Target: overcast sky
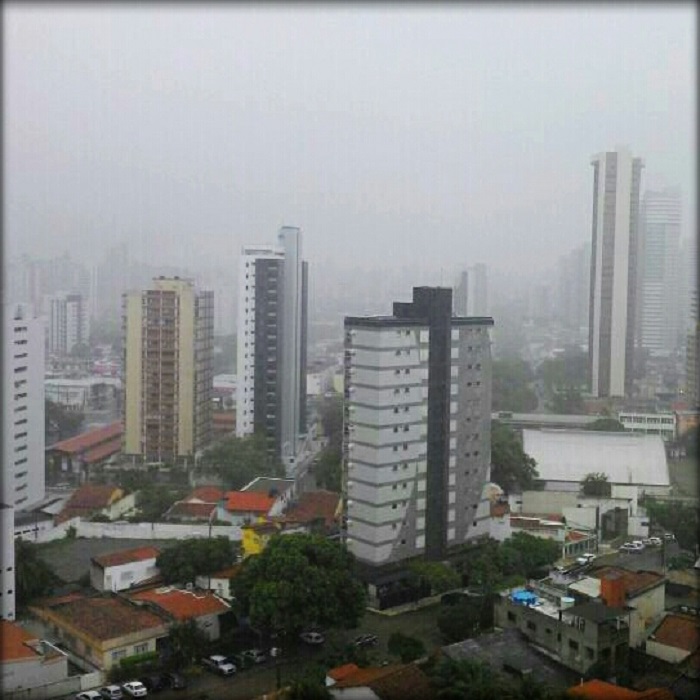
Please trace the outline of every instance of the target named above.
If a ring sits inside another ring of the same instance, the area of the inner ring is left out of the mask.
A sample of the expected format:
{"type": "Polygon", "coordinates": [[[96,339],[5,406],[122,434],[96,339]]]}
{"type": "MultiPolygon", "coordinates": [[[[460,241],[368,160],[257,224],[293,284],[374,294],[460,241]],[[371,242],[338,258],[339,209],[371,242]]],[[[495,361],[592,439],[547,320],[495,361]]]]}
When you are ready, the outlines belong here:
{"type": "Polygon", "coordinates": [[[212,266],[233,263],[243,243],[272,242],[280,224],[299,225],[305,232],[305,255],[311,262],[401,264],[416,260],[433,265],[483,262],[502,269],[540,269],[591,237],[592,154],[625,144],[645,160],[643,185],[680,185],[687,201],[686,236],[695,217],[695,11],[693,6],[480,6],[360,5],[298,6],[129,4],[60,6],[5,4],[4,13],[4,83],[5,251],[8,258],[24,252],[43,258],[69,250],[75,258],[97,262],[110,242],[127,241],[134,257],[163,264],[212,266]]]}

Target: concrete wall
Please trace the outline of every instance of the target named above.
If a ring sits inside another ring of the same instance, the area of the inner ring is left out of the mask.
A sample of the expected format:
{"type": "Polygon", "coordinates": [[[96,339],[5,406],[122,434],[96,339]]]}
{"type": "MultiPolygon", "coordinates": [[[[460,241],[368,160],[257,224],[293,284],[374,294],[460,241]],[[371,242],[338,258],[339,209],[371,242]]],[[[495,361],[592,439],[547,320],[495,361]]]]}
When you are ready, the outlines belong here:
{"type": "Polygon", "coordinates": [[[683,661],[690,655],[689,651],[657,642],[651,639],[647,640],[645,651],[647,654],[663,660],[673,664],[677,664],[683,661]]]}
{"type": "Polygon", "coordinates": [[[660,585],[648,591],[627,601],[627,605],[635,609],[630,615],[630,647],[639,647],[645,639],[648,630],[650,626],[658,621],[664,610],[665,606],[665,585],[660,585]]]}
{"type": "Polygon", "coordinates": [[[521,512],[528,514],[562,514],[564,507],[575,507],[577,500],[577,492],[523,491],[521,500],[522,500],[521,512]]]}
{"type": "Polygon", "coordinates": [[[39,694],[39,688],[43,686],[53,686],[65,682],[68,678],[67,656],[61,653],[56,656],[49,658],[42,656],[14,661],[0,664],[0,686],[3,698],[7,698],[9,692],[21,690],[25,692],[31,692],[31,697],[55,697],[61,693],[39,694]]]}

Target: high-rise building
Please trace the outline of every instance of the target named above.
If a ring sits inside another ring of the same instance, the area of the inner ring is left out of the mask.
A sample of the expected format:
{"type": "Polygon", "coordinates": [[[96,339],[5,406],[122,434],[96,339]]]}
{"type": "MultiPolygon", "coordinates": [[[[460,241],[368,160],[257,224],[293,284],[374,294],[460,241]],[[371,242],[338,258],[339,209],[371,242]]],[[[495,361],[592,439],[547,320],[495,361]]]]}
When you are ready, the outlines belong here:
{"type": "Polygon", "coordinates": [[[3,446],[2,501],[18,510],[28,508],[42,500],[45,494],[45,405],[44,382],[45,360],[45,334],[43,321],[33,316],[28,306],[20,305],[7,306],[4,310],[3,357],[3,446]]]}
{"type": "Polygon", "coordinates": [[[590,243],[585,243],[559,259],[558,268],[557,290],[555,301],[557,307],[556,314],[560,323],[567,328],[575,330],[586,328],[589,320],[588,313],[590,274],[590,256],[591,248],[590,243]]]}
{"type": "Polygon", "coordinates": [[[123,301],[125,370],[124,429],[124,453],[147,460],[160,461],[175,461],[192,464],[194,457],[211,441],[213,376],[213,337],[214,301],[212,292],[197,290],[191,280],[161,277],[153,280],[151,289],[123,294],[123,301]]]}
{"type": "Polygon", "coordinates": [[[374,566],[422,555],[430,559],[442,559],[450,546],[467,541],[477,530],[477,508],[489,470],[490,452],[491,362],[489,329],[493,324],[491,317],[452,317],[452,289],[422,287],[414,288],[412,303],[394,303],[392,316],[345,318],[345,393],[344,454],[345,538],[349,550],[360,560],[374,566]]]}
{"type": "Polygon", "coordinates": [[[271,449],[281,457],[289,475],[294,472],[300,437],[306,432],[306,381],[308,266],[302,259],[300,228],[281,227],[277,246],[247,246],[243,248],[240,262],[237,349],[237,433],[239,437],[257,433],[265,436],[271,449]]]}
{"type": "Polygon", "coordinates": [[[461,272],[455,289],[454,300],[454,314],[460,316],[484,316],[488,314],[488,284],[487,269],[484,264],[479,263],[461,272]]]}
{"type": "Polygon", "coordinates": [[[14,538],[14,510],[12,506],[0,499],[0,542],[1,546],[0,551],[0,602],[0,619],[7,620],[15,620],[15,561],[14,538]]]}
{"type": "Polygon", "coordinates": [[[643,164],[641,158],[634,158],[625,148],[598,154],[591,159],[594,171],[589,320],[589,368],[591,392],[595,397],[624,396],[631,393],[634,344],[637,258],[640,183],[643,164]]]}
{"type": "Polygon", "coordinates": [[[682,208],[681,195],[679,189],[668,189],[661,191],[646,191],[642,200],[639,244],[638,315],[638,343],[653,355],[668,356],[678,349],[682,337],[683,311],[680,296],[680,243],[682,208]]]}
{"type": "Polygon", "coordinates": [[[63,293],[50,297],[48,301],[48,341],[47,345],[49,353],[57,355],[63,355],[70,354],[79,345],[87,345],[89,341],[89,325],[90,321],[87,300],[79,293],[63,293]]]}

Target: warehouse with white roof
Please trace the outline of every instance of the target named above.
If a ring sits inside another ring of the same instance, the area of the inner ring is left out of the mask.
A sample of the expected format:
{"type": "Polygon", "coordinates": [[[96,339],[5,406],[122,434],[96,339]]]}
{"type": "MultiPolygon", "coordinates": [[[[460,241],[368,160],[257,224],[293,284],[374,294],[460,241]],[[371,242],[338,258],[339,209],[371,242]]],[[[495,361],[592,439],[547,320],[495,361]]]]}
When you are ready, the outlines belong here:
{"type": "Polygon", "coordinates": [[[536,461],[539,478],[544,482],[544,489],[548,491],[578,491],[582,480],[590,473],[605,473],[611,485],[634,485],[647,495],[666,495],[670,493],[670,482],[668,465],[663,441],[659,435],[635,435],[619,432],[606,432],[583,430],[563,430],[553,429],[527,430],[523,431],[523,450],[536,461]]]}

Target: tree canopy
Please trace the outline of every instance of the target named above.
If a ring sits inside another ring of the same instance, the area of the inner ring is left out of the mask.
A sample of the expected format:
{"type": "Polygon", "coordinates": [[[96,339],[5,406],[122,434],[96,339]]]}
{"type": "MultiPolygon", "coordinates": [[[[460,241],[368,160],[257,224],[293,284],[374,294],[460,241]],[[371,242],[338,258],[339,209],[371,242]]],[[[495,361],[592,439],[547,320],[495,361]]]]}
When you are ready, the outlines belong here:
{"type": "Polygon", "coordinates": [[[48,441],[59,440],[63,440],[74,436],[79,433],[84,421],[84,414],[79,411],[68,410],[63,406],[48,399],[45,399],[45,433],[48,441]]]}
{"type": "Polygon", "coordinates": [[[603,417],[596,420],[586,427],[588,430],[608,432],[623,432],[625,429],[622,423],[617,419],[609,417],[603,417]]]}
{"type": "Polygon", "coordinates": [[[184,540],[162,551],[158,557],[156,563],[166,583],[182,583],[193,582],[197,575],[206,575],[231,565],[235,559],[236,551],[233,544],[228,538],[220,536],[206,539],[192,538],[184,540]]]}
{"type": "Polygon", "coordinates": [[[201,656],[208,643],[208,638],[204,631],[199,627],[194,619],[190,619],[171,626],[168,633],[168,647],[169,653],[165,664],[172,669],[178,669],[187,667],[201,656]]]}
{"type": "Polygon", "coordinates": [[[581,487],[583,495],[587,496],[609,498],[611,494],[611,486],[607,474],[600,472],[595,473],[587,473],[581,482],[581,487]]]}
{"type": "Polygon", "coordinates": [[[238,490],[258,476],[281,477],[285,475],[284,467],[279,459],[268,451],[264,436],[258,434],[241,438],[229,437],[219,442],[206,450],[199,461],[199,467],[202,471],[215,474],[220,478],[227,489],[238,490]]]}
{"type": "Polygon", "coordinates": [[[262,553],[245,559],[241,572],[231,581],[234,593],[244,612],[249,616],[251,624],[266,634],[279,632],[292,637],[309,625],[350,628],[355,626],[363,613],[365,604],[365,589],[354,574],[354,557],[339,544],[317,535],[293,534],[273,536],[262,553]]]}
{"type": "Polygon", "coordinates": [[[572,385],[568,385],[554,391],[546,403],[546,406],[549,412],[556,414],[570,415],[575,414],[581,414],[585,412],[585,406],[581,392],[579,388],[572,385]]]}
{"type": "Polygon", "coordinates": [[[48,565],[38,555],[37,545],[19,538],[14,540],[15,554],[15,588],[16,604],[18,608],[23,608],[36,599],[50,594],[56,586],[60,584],[60,580],[48,565]]]}
{"type": "Polygon", "coordinates": [[[534,377],[530,366],[524,361],[520,359],[493,360],[492,367],[492,411],[530,412],[538,407],[538,398],[532,388],[534,377]]]}
{"type": "Polygon", "coordinates": [[[524,452],[521,441],[511,428],[504,424],[493,420],[491,432],[491,480],[499,485],[507,492],[520,491],[532,488],[538,476],[535,460],[524,452]]]}
{"type": "Polygon", "coordinates": [[[421,640],[398,631],[391,634],[388,640],[387,647],[389,653],[399,657],[402,663],[409,663],[424,656],[425,652],[425,646],[421,640]]]}
{"type": "Polygon", "coordinates": [[[420,578],[428,583],[431,588],[432,594],[437,594],[458,588],[461,584],[461,578],[458,572],[448,565],[442,562],[438,562],[422,560],[414,560],[409,566],[410,570],[420,578]]]}
{"type": "Polygon", "coordinates": [[[694,552],[699,540],[699,517],[697,505],[686,504],[680,501],[663,501],[648,497],[643,500],[643,506],[647,512],[653,525],[659,525],[665,530],[674,534],[681,548],[694,552]]]}

